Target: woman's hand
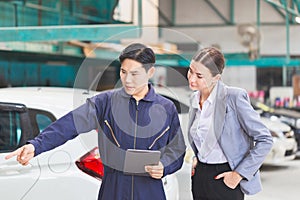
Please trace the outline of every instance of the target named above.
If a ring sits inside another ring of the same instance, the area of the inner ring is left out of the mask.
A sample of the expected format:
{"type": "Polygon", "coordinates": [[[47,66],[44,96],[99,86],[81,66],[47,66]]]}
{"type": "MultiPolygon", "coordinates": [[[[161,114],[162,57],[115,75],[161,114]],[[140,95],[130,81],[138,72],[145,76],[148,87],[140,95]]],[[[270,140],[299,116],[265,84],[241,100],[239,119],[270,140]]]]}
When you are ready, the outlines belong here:
{"type": "Polygon", "coordinates": [[[162,163],[160,161],[158,165],[151,165],[145,166],[145,171],[149,173],[151,177],[157,179],[161,179],[163,175],[164,169],[164,167],[162,163]]]}
{"type": "Polygon", "coordinates": [[[34,157],[34,153],[35,149],[33,145],[31,144],[27,144],[23,146],[12,152],[5,157],[5,159],[9,159],[15,156],[17,156],[17,160],[20,164],[24,165],[28,165],[30,160],[34,157]]]}
{"type": "Polygon", "coordinates": [[[225,172],[216,176],[215,179],[225,178],[223,180],[226,186],[227,186],[232,189],[235,189],[242,179],[242,176],[238,173],[235,171],[228,171],[230,172],[225,172]]]}
{"type": "Polygon", "coordinates": [[[194,176],[195,172],[195,169],[197,165],[198,161],[197,162],[197,158],[195,155],[192,160],[192,167],[191,176],[194,176]]]}

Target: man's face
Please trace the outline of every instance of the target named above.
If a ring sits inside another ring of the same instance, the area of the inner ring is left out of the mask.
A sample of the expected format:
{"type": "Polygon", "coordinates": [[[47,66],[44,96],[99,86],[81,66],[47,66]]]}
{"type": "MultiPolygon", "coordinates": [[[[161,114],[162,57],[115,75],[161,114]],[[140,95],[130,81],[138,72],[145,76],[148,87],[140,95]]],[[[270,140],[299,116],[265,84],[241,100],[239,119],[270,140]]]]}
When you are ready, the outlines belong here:
{"type": "Polygon", "coordinates": [[[122,62],[121,66],[120,75],[123,86],[127,94],[131,95],[137,99],[141,99],[147,94],[148,90],[148,82],[151,77],[152,77],[154,70],[154,68],[149,69],[147,73],[146,71],[142,64],[134,60],[130,59],[126,59],[122,62]]]}

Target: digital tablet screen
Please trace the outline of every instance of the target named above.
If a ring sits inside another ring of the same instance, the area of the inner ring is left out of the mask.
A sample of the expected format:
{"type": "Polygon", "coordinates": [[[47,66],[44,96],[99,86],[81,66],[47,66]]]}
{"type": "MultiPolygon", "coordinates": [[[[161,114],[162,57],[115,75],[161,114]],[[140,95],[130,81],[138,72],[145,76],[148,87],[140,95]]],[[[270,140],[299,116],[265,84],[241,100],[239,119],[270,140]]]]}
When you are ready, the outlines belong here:
{"type": "Polygon", "coordinates": [[[161,153],[160,151],[148,150],[129,149],[126,151],[124,167],[124,173],[126,174],[139,175],[149,176],[149,175],[145,170],[145,166],[148,165],[158,165],[160,158],[161,153]]]}

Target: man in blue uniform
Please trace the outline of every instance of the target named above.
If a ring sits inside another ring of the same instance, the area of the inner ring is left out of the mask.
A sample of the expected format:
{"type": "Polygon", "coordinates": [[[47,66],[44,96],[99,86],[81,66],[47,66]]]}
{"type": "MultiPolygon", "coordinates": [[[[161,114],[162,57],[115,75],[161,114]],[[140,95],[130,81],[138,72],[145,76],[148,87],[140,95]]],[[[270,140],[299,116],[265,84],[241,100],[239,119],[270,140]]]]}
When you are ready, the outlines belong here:
{"type": "Polygon", "coordinates": [[[122,52],[119,57],[121,64],[120,76],[123,87],[115,90],[103,92],[87,100],[86,103],[59,119],[48,127],[34,139],[10,154],[6,158],[8,159],[16,155],[19,162],[24,165],[28,164],[31,158],[61,145],[80,134],[97,128],[99,132],[98,138],[100,155],[104,165],[104,174],[98,198],[106,200],[147,199],[166,199],[162,183],[161,178],[176,171],[181,168],[186,147],[184,141],[177,112],[173,103],[165,98],[155,93],[154,89],[149,82],[154,73],[155,53],[144,45],[138,43],[134,43],[125,48],[122,52]],[[125,153],[127,149],[152,150],[159,150],[161,154],[160,160],[158,165],[145,166],[145,170],[150,176],[144,176],[128,174],[123,172],[125,153]]]}

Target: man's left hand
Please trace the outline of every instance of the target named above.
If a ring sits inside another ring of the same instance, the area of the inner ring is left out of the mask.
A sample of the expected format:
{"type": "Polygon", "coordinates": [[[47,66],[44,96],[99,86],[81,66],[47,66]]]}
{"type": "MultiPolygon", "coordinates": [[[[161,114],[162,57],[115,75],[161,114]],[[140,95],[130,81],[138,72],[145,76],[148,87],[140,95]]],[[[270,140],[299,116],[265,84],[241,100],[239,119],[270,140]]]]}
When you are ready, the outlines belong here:
{"type": "Polygon", "coordinates": [[[157,179],[161,179],[163,175],[164,169],[164,167],[162,163],[160,161],[158,165],[151,165],[145,166],[145,171],[149,173],[151,177],[157,179]]]}

